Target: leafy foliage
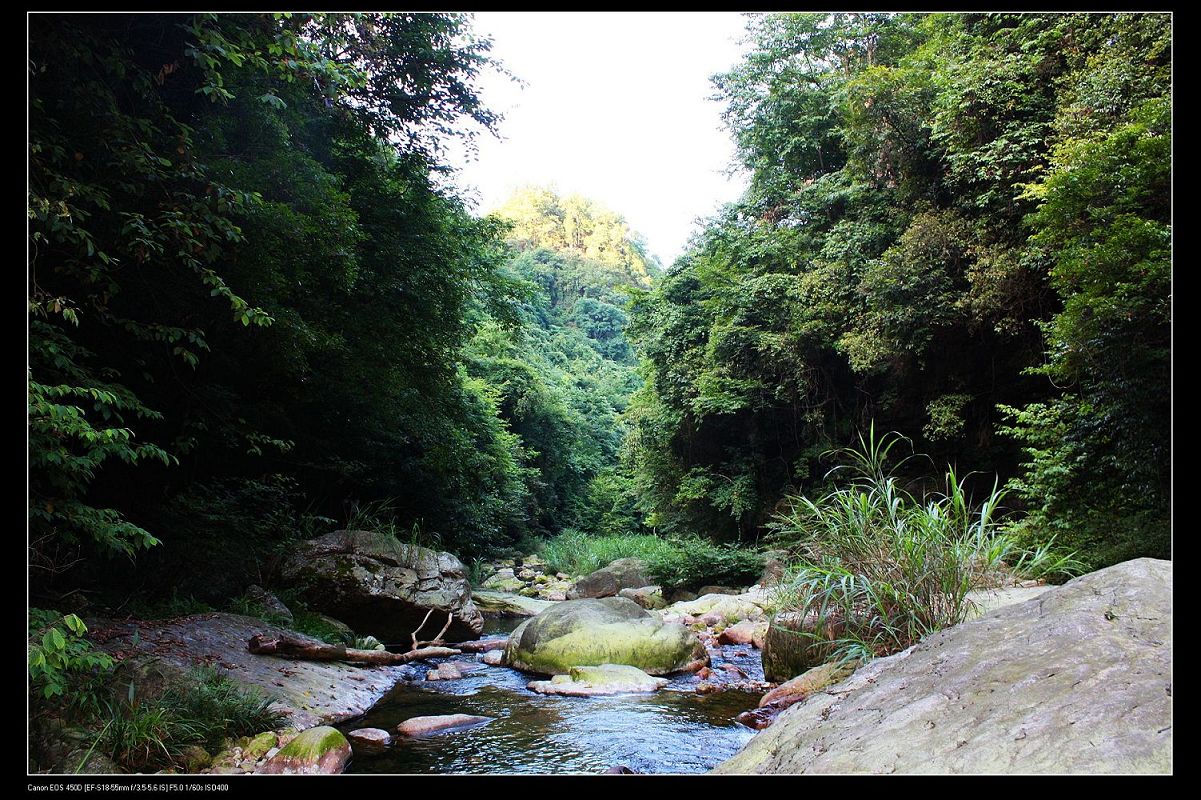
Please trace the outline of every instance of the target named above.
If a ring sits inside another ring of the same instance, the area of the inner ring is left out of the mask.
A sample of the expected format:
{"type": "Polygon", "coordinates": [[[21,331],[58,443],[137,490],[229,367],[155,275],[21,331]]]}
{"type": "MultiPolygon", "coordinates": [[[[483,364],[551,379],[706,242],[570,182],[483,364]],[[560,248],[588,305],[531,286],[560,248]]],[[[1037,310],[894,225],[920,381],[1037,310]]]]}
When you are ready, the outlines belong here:
{"type": "Polygon", "coordinates": [[[740,65],[713,79],[750,185],[743,197],[710,220],[654,290],[635,295],[629,326],[645,382],[626,415],[631,430],[623,453],[649,524],[671,532],[706,530],[730,539],[756,539],[787,496],[824,491],[816,457],[873,422],[911,436],[932,456],[1011,480],[1015,499],[1031,511],[1024,528],[1032,546],[1077,531],[1071,543],[1093,567],[1136,555],[1168,555],[1170,299],[1170,23],[1160,14],[956,14],[806,13],[749,16],[749,50],[740,65]]]}
{"type": "Polygon", "coordinates": [[[96,746],[128,770],[146,771],[173,766],[184,766],[182,752],[189,745],[198,745],[211,752],[218,750],[225,740],[272,730],[284,724],[287,716],[273,708],[273,699],[239,686],[210,667],[201,667],[190,672],[183,687],[152,701],[142,701],[131,688],[126,701],[109,704],[106,723],[98,735],[96,746]]]}
{"type": "Polygon", "coordinates": [[[28,663],[30,691],[37,699],[62,701],[73,710],[82,713],[94,712],[98,707],[99,699],[97,686],[113,666],[113,660],[107,654],[95,651],[86,636],[87,627],[76,614],[63,615],[56,611],[34,608],[29,608],[28,663]]]}

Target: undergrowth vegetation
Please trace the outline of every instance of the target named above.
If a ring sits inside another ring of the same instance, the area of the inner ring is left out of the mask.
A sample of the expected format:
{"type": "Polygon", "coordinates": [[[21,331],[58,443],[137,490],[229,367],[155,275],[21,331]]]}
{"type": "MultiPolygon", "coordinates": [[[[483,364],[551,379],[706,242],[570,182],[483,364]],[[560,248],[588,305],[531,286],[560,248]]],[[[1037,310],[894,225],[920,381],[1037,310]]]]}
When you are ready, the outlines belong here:
{"type": "Polygon", "coordinates": [[[137,697],[132,687],[122,701],[108,703],[108,717],[95,742],[95,748],[125,768],[139,771],[184,765],[185,748],[199,746],[210,752],[220,749],[224,740],[275,729],[284,724],[286,716],[272,708],[272,698],[242,688],[210,667],[202,667],[191,671],[183,690],[167,692],[157,699],[145,701],[137,697]]]}
{"type": "Polygon", "coordinates": [[[747,549],[715,544],[699,537],[683,537],[667,538],[651,535],[616,534],[595,536],[569,528],[543,546],[542,555],[552,569],[574,575],[588,574],[620,558],[638,558],[644,561],[652,577],[666,589],[696,589],[707,584],[746,586],[758,579],[763,567],[763,556],[747,549]]]}
{"type": "Polygon", "coordinates": [[[1073,556],[1055,553],[1053,541],[1032,550],[1021,549],[1016,536],[1006,528],[1001,505],[1006,493],[996,485],[977,503],[967,493],[964,480],[948,467],[944,491],[913,494],[903,488],[893,468],[888,466],[889,452],[905,438],[893,432],[877,439],[873,427],[866,438],[860,435],[859,448],[834,451],[845,463],[835,467],[828,477],[850,473],[849,482],[815,499],[792,497],[791,509],[778,517],[772,538],[799,555],[779,600],[781,607],[813,618],[813,629],[803,635],[828,644],[841,659],[868,658],[900,651],[933,632],[963,621],[973,611],[969,591],[1012,584],[1017,579],[1066,577],[1082,570],[1073,556]]]}

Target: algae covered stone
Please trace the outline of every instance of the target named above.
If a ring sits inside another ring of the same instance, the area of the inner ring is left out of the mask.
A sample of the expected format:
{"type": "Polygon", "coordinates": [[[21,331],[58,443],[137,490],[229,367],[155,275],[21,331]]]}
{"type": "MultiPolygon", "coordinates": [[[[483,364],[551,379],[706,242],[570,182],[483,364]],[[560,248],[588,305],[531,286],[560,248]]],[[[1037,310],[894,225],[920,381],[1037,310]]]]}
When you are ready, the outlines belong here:
{"type": "Polygon", "coordinates": [[[340,774],[351,756],[351,746],[343,734],[336,729],[328,726],[319,726],[302,732],[283,747],[256,771],[263,774],[340,774]]]}
{"type": "Polygon", "coordinates": [[[567,675],[557,675],[549,681],[534,681],[529,683],[527,688],[538,693],[572,696],[588,696],[657,691],[668,683],[667,679],[654,677],[633,666],[613,664],[573,667],[567,675]]]}
{"type": "Polygon", "coordinates": [[[522,670],[547,675],[568,674],[572,667],[602,664],[623,664],[636,667],[651,675],[662,675],[686,669],[708,660],[707,652],[695,634],[681,625],[664,622],[627,598],[611,597],[563,601],[525,622],[514,631],[505,650],[505,664],[522,670]]]}

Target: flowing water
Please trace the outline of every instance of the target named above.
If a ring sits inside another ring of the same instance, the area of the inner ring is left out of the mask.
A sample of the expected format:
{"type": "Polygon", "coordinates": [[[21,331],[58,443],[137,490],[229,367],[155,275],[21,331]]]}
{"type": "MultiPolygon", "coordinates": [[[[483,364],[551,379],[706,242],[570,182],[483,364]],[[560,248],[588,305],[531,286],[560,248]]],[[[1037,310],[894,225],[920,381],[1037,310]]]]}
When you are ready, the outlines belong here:
{"type": "MultiPolygon", "coordinates": [[[[401,774],[465,773],[522,774],[597,773],[621,764],[640,773],[692,773],[705,772],[740,749],[755,733],[734,721],[739,713],[756,706],[760,694],[734,690],[704,695],[695,693],[696,679],[690,675],[676,676],[661,692],[584,698],[538,695],[524,687],[534,677],[512,669],[485,665],[477,654],[466,654],[448,659],[471,671],[463,680],[425,682],[425,668],[414,668],[412,681],[403,681],[365,717],[340,726],[345,731],[371,726],[395,732],[398,723],[415,716],[464,713],[495,718],[482,726],[421,738],[401,738],[382,755],[357,755],[346,772],[401,774]]],[[[719,665],[732,664],[753,680],[763,679],[759,653],[751,648],[726,646],[712,652],[716,677],[729,675],[719,665]]],[[[508,632],[521,620],[490,620],[485,634],[508,632]]]]}

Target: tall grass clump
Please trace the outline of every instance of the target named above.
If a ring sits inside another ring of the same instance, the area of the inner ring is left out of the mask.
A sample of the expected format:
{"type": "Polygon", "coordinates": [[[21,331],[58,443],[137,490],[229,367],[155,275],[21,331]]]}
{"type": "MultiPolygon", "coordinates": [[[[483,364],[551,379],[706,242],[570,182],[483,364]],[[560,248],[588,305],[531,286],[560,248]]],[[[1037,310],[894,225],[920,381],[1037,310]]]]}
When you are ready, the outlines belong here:
{"type": "Polygon", "coordinates": [[[94,748],[108,755],[125,768],[140,771],[183,765],[182,753],[187,746],[198,745],[209,751],[217,751],[225,740],[275,729],[286,723],[287,717],[273,707],[271,698],[240,686],[210,667],[200,667],[190,672],[185,685],[154,700],[142,701],[131,686],[125,701],[109,703],[107,721],[98,734],[94,748]]]}
{"type": "Polygon", "coordinates": [[[846,462],[834,468],[826,477],[849,476],[845,485],[816,498],[792,497],[790,510],[777,516],[772,539],[790,547],[801,558],[778,601],[781,607],[809,617],[813,626],[804,635],[828,644],[838,659],[864,659],[901,651],[934,631],[962,622],[973,609],[968,594],[972,589],[1001,586],[1014,580],[1075,574],[1081,567],[1072,557],[1054,554],[1050,543],[1033,551],[1020,549],[1015,536],[1007,531],[1000,514],[1005,493],[995,480],[989,494],[973,504],[961,478],[949,467],[945,475],[945,491],[914,495],[902,487],[888,462],[890,451],[905,438],[893,432],[877,439],[873,427],[866,438],[859,436],[859,447],[832,451],[846,462]]]}

